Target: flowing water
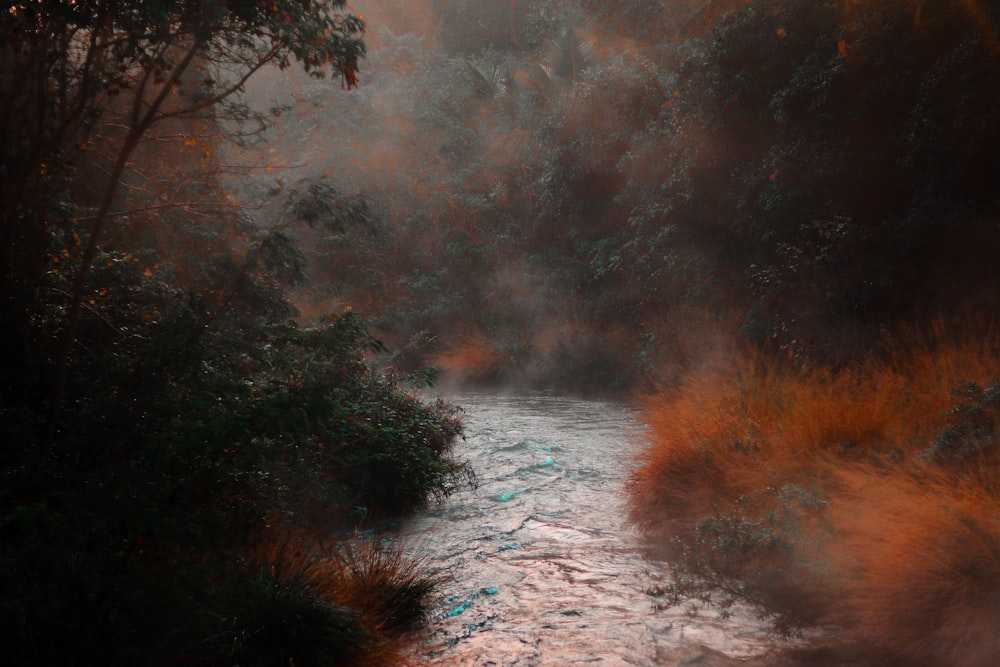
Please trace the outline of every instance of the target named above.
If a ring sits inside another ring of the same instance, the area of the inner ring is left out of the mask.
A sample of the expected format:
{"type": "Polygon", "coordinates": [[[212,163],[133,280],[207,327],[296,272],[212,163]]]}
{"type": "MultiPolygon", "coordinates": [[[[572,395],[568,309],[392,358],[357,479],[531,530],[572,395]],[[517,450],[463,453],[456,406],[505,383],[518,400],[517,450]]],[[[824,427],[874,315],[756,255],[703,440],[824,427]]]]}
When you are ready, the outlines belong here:
{"type": "Polygon", "coordinates": [[[626,477],[644,443],[644,430],[627,405],[547,396],[463,394],[446,398],[465,409],[466,438],[456,446],[456,457],[469,461],[478,475],[479,487],[461,492],[402,526],[404,536],[415,555],[428,560],[441,579],[438,603],[427,638],[417,644],[412,660],[416,664],[477,666],[498,665],[637,665],[722,664],[718,659],[706,660],[705,646],[737,658],[763,651],[765,635],[745,616],[723,621],[704,612],[693,618],[682,609],[655,612],[647,590],[667,576],[662,565],[645,557],[640,537],[624,525],[626,477]]]}

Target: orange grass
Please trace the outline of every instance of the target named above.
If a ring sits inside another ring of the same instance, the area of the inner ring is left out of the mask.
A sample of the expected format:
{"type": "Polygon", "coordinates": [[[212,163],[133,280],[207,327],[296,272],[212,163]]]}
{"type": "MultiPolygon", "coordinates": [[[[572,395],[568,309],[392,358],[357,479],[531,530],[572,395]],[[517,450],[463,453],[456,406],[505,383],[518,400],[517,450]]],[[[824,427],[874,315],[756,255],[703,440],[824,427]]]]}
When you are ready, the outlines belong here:
{"type": "MultiPolygon", "coordinates": [[[[936,463],[924,455],[944,428],[960,417],[945,414],[958,400],[951,392],[963,380],[984,386],[1000,378],[1000,336],[995,328],[978,328],[978,336],[957,336],[940,324],[918,336],[911,334],[895,343],[893,355],[837,371],[822,369],[781,370],[757,358],[694,378],[646,400],[644,417],[651,429],[651,442],[631,480],[631,520],[663,543],[678,538],[687,548],[668,548],[670,556],[696,559],[686,571],[704,572],[715,556],[699,552],[699,522],[712,516],[781,517],[778,528],[801,569],[822,576],[803,583],[802,614],[812,622],[816,609],[844,643],[860,644],[900,665],[1000,665],[1000,475],[996,446],[984,441],[979,452],[962,460],[936,463]],[[785,490],[794,489],[820,501],[821,510],[797,508],[785,490]]],[[[746,546],[733,538],[731,549],[746,546]]]]}
{"type": "Polygon", "coordinates": [[[879,474],[866,469],[850,468],[837,473],[844,488],[828,514],[838,536],[828,544],[828,558],[835,571],[837,601],[828,620],[847,641],[869,645],[910,665],[984,667],[1000,664],[1000,504],[995,491],[978,481],[928,469],[922,474],[879,474]]]}
{"type": "Polygon", "coordinates": [[[403,656],[413,633],[421,625],[427,600],[437,581],[426,572],[425,563],[407,557],[401,545],[372,536],[367,538],[343,540],[331,545],[320,540],[306,537],[290,537],[263,542],[255,548],[249,560],[256,565],[277,574],[277,578],[292,585],[306,584],[313,593],[322,599],[353,612],[365,639],[354,648],[345,665],[349,667],[382,667],[403,663],[403,656]]]}

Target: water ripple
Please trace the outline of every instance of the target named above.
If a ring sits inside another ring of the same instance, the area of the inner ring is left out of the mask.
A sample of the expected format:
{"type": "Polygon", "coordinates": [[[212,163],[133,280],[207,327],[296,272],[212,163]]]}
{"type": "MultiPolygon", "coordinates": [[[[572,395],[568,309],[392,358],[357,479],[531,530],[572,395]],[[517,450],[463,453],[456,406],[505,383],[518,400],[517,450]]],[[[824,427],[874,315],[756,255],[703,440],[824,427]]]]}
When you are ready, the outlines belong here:
{"type": "MultiPolygon", "coordinates": [[[[706,655],[704,645],[736,657],[762,652],[765,635],[746,615],[724,620],[703,614],[692,619],[681,611],[655,613],[645,590],[667,575],[660,564],[646,560],[639,537],[622,523],[625,509],[624,482],[645,434],[630,408],[619,404],[544,396],[501,396],[470,394],[450,398],[466,410],[466,437],[456,455],[470,461],[480,479],[479,489],[460,492],[443,505],[412,519],[402,529],[416,555],[429,560],[442,580],[441,596],[427,635],[414,649],[414,663],[463,666],[516,665],[678,665],[694,649],[696,661],[706,655]]],[[[726,664],[721,659],[687,664],[726,664]]]]}

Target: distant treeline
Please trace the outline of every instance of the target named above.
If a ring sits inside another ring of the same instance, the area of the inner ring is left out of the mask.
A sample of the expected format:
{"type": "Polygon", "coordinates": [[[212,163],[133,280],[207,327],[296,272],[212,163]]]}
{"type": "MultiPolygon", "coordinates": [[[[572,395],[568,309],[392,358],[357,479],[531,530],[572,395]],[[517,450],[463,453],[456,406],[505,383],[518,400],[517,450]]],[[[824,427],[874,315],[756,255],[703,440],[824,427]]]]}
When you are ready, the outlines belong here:
{"type": "Polygon", "coordinates": [[[741,348],[765,351],[796,363],[843,363],[881,349],[888,332],[955,311],[992,309],[997,303],[999,131],[992,119],[998,100],[997,5],[943,0],[759,0],[750,2],[676,3],[605,2],[415,3],[402,18],[386,7],[378,11],[372,52],[358,90],[346,97],[322,82],[301,84],[292,108],[274,131],[270,157],[303,164],[283,177],[326,179],[339,191],[367,203],[366,223],[332,239],[313,238],[307,243],[319,280],[294,298],[306,319],[330,303],[349,304],[370,318],[380,333],[409,354],[399,364],[435,363],[454,377],[483,382],[517,382],[589,391],[616,391],[676,381],[684,373],[741,348]]]}

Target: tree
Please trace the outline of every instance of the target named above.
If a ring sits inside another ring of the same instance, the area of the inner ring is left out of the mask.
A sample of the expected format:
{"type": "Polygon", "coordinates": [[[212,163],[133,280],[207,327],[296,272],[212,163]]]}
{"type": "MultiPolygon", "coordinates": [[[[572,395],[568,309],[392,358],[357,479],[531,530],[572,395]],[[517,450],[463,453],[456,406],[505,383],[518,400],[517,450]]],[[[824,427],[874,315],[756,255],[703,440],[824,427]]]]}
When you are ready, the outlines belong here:
{"type": "Polygon", "coordinates": [[[745,314],[741,328],[746,340],[801,360],[837,362],[878,349],[886,331],[931,312],[946,314],[957,306],[988,311],[996,300],[994,262],[985,258],[997,245],[995,182],[1000,169],[997,131],[985,110],[997,106],[997,93],[984,82],[997,78],[999,63],[994,36],[1000,15],[995,3],[973,12],[970,4],[941,0],[845,3],[841,0],[756,0],[739,9],[737,0],[713,3],[705,18],[721,13],[701,39],[691,39],[659,118],[631,144],[628,194],[619,197],[632,203],[629,253],[618,252],[633,263],[623,270],[642,286],[643,295],[665,294],[675,287],[702,298],[706,285],[745,314]],[[713,271],[681,271],[668,257],[693,258],[713,271]]]}
{"type": "Polygon", "coordinates": [[[152,127],[169,119],[191,119],[231,109],[246,81],[264,66],[286,67],[296,60],[313,75],[322,77],[327,67],[349,88],[356,84],[359,58],[364,55],[362,19],[348,12],[344,0],[127,0],[112,2],[104,0],[10,1],[0,17],[0,80],[6,93],[0,102],[0,308],[3,324],[2,368],[11,369],[33,344],[27,327],[48,262],[54,233],[69,226],[80,241],[61,334],[47,343],[54,362],[50,401],[50,423],[56,421],[63,400],[69,357],[74,345],[92,264],[109,224],[116,218],[119,190],[133,154],[152,127]],[[73,195],[84,167],[97,150],[108,152],[107,171],[97,177],[93,201],[73,195]]]}
{"type": "Polygon", "coordinates": [[[447,493],[471,475],[446,456],[461,424],[446,404],[426,405],[370,360],[385,349],[352,312],[300,329],[285,290],[303,277],[303,257],[295,242],[300,227],[331,230],[366,217],[364,201],[343,198],[321,182],[303,181],[290,188],[275,219],[263,223],[228,197],[222,182],[218,136],[236,138],[255,126],[232,122],[264,118],[245,110],[241,87],[256,71],[299,63],[313,75],[332,70],[347,88],[355,85],[363,25],[341,2],[213,0],[32,0],[0,6],[0,129],[0,477],[0,625],[9,629],[0,640],[0,650],[17,664],[331,664],[389,653],[384,644],[420,612],[431,582],[422,576],[362,589],[360,579],[381,568],[338,572],[322,546],[338,527],[409,510],[447,493]],[[369,614],[375,598],[387,600],[382,618],[369,614]]]}

